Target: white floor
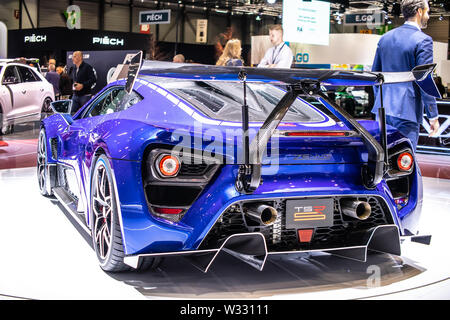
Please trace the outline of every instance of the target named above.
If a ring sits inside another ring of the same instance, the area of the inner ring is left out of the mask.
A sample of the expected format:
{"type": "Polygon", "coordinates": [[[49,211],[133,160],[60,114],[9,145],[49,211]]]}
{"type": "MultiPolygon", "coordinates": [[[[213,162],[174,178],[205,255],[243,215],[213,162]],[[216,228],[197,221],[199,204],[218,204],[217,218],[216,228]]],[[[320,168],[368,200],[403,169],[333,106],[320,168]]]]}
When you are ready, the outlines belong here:
{"type": "Polygon", "coordinates": [[[112,274],[103,272],[98,266],[96,256],[86,236],[57,204],[39,194],[34,168],[0,170],[0,299],[211,299],[421,299],[450,299],[450,251],[448,247],[450,236],[450,180],[424,178],[425,199],[421,224],[423,234],[433,234],[431,246],[408,242],[402,245],[402,256],[372,255],[367,263],[355,262],[324,254],[270,258],[264,270],[260,272],[224,254],[217,259],[208,273],[204,275],[181,258],[166,259],[155,272],[112,274]]]}

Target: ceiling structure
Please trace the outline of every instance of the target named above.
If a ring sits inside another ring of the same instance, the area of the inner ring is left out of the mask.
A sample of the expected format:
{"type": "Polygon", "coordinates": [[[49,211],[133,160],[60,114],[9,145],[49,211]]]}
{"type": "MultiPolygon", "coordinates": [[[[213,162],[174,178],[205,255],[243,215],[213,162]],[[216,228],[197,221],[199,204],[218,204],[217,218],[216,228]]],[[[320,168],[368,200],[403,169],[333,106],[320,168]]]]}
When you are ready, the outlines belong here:
{"type": "MultiPolygon", "coordinates": [[[[214,10],[219,13],[230,14],[242,14],[279,17],[281,19],[282,9],[282,0],[164,0],[160,1],[152,0],[133,0],[134,4],[137,5],[140,3],[144,5],[149,4],[159,4],[163,6],[183,6],[195,8],[202,8],[205,10],[214,10]]],[[[390,18],[400,15],[400,5],[401,0],[330,0],[331,6],[331,14],[336,15],[353,12],[372,10],[384,10],[390,18]]],[[[433,0],[429,1],[430,9],[430,16],[435,17],[446,16],[450,16],[450,0],[433,0]]],[[[114,3],[114,0],[110,1],[114,3]]]]}

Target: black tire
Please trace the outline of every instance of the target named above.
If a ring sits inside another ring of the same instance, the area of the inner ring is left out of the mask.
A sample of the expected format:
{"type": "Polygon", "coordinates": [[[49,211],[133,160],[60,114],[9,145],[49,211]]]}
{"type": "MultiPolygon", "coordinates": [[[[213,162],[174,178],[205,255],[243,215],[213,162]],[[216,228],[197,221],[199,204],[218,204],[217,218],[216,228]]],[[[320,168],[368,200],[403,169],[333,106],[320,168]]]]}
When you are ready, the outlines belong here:
{"type": "Polygon", "coordinates": [[[13,133],[14,129],[14,125],[9,125],[3,126],[3,114],[2,107],[0,104],[0,136],[9,134],[13,133]]]}
{"type": "Polygon", "coordinates": [[[6,135],[14,133],[14,124],[10,124],[12,125],[7,125],[3,127],[2,128],[3,135],[6,135]]]}
{"type": "Polygon", "coordinates": [[[161,263],[163,259],[164,258],[158,257],[148,257],[144,258],[141,258],[137,269],[139,271],[153,270],[157,268],[161,263]]]}
{"type": "Polygon", "coordinates": [[[46,129],[42,128],[39,134],[37,152],[37,173],[38,183],[41,195],[46,196],[52,196],[51,186],[51,182],[50,171],[48,167],[47,151],[46,136],[45,130],[46,129]]]}
{"type": "MultiPolygon", "coordinates": [[[[103,270],[111,272],[120,272],[133,270],[123,262],[125,255],[118,211],[115,186],[114,185],[111,167],[108,158],[102,153],[95,161],[91,182],[91,196],[90,207],[92,227],[91,232],[93,244],[100,266],[103,270]]],[[[152,258],[143,259],[137,269],[142,270],[148,268],[155,268],[160,260],[152,258]]]]}

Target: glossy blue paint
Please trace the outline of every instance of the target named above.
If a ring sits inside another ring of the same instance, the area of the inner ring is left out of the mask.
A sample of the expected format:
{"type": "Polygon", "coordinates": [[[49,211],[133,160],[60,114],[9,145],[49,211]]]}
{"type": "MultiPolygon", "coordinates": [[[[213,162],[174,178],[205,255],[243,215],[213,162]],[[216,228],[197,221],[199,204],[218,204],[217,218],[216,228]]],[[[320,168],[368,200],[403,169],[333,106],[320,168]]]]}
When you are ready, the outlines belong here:
{"type": "MultiPolygon", "coordinates": [[[[263,163],[272,164],[263,166],[262,177],[263,183],[252,195],[240,194],[235,187],[238,165],[242,160],[240,124],[208,118],[192,105],[150,81],[148,77],[142,77],[136,82],[135,91],[143,97],[142,101],[123,111],[82,119],[83,112],[105,91],[114,86],[124,86],[124,80],[111,83],[95,96],[74,116],[71,125],[62,115],[56,114],[44,120],[43,125],[46,131],[50,162],[69,165],[78,177],[88,221],[89,211],[91,170],[94,166],[96,154],[103,153],[107,155],[112,168],[119,199],[121,224],[126,255],[145,253],[166,252],[196,249],[225,209],[238,200],[267,199],[339,195],[377,195],[384,199],[401,231],[404,232],[403,224],[408,225],[408,230],[414,230],[422,200],[420,171],[414,170],[412,188],[408,205],[398,212],[388,186],[384,180],[373,190],[368,190],[363,187],[361,179],[361,166],[368,160],[367,150],[359,137],[335,138],[315,138],[281,137],[277,139],[279,163],[273,164],[270,157],[264,157],[263,163]],[[226,161],[179,222],[171,222],[151,215],[147,202],[142,178],[145,152],[151,146],[176,146],[179,142],[175,132],[186,138],[180,145],[203,151],[214,151],[226,161]],[[231,151],[224,145],[211,149],[211,141],[201,138],[212,130],[226,141],[228,129],[235,134],[231,138],[236,142],[231,151]],[[50,144],[52,137],[58,140],[58,159],[52,159],[50,144]]],[[[300,130],[348,130],[348,124],[338,125],[322,113],[326,119],[319,124],[291,123],[281,122],[279,131],[300,130]]],[[[388,147],[407,141],[393,128],[388,126],[388,147]]],[[[379,140],[379,125],[373,121],[359,121],[369,133],[379,140]]],[[[251,123],[250,140],[254,137],[261,123],[251,123]]],[[[269,151],[275,142],[274,137],[268,147],[269,151]]]]}

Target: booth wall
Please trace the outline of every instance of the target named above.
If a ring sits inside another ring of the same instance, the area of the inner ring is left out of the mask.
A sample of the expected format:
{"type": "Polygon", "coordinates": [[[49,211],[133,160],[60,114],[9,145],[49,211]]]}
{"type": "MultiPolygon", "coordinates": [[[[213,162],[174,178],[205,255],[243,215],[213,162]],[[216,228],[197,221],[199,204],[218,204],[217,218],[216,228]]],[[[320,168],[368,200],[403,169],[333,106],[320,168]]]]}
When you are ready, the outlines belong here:
{"type": "Polygon", "coordinates": [[[109,5],[105,6],[104,26],[104,30],[125,32],[129,32],[130,17],[129,16],[129,8],[122,6],[114,6],[110,7],[109,5]]]}
{"type": "Polygon", "coordinates": [[[39,8],[39,28],[54,27],[66,27],[66,21],[62,13],[66,10],[68,6],[68,2],[65,0],[61,0],[43,1],[41,0],[39,8]]]}
{"type": "MultiPolygon", "coordinates": [[[[0,0],[0,21],[3,21],[7,25],[8,29],[19,29],[19,19],[16,19],[14,15],[14,10],[19,10],[19,0],[0,0]]],[[[26,5],[28,9],[31,18],[35,27],[37,27],[37,12],[38,12],[37,8],[38,0],[26,0],[26,5]]],[[[31,24],[27,15],[23,7],[22,28],[27,29],[32,28],[32,24],[31,24]]]]}

